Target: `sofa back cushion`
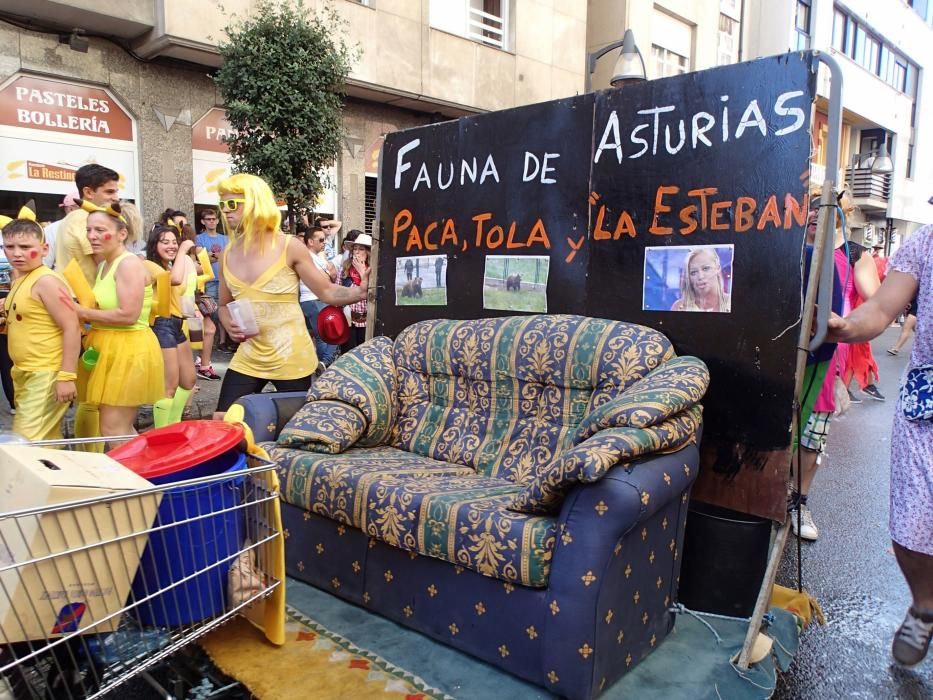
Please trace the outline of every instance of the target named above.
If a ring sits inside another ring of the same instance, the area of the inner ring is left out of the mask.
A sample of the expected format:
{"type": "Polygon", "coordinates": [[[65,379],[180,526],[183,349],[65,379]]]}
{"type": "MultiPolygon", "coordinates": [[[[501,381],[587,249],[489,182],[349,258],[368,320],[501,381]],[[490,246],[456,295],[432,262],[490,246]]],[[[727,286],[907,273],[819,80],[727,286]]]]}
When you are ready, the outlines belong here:
{"type": "Polygon", "coordinates": [[[586,415],[674,355],[670,342],[659,332],[634,324],[570,315],[541,315],[465,321],[435,320],[416,323],[400,333],[393,346],[398,382],[398,416],[390,440],[393,446],[431,458],[472,467],[479,473],[525,485],[533,479],[539,466],[551,462],[573,443],[575,430],[586,415]]]}

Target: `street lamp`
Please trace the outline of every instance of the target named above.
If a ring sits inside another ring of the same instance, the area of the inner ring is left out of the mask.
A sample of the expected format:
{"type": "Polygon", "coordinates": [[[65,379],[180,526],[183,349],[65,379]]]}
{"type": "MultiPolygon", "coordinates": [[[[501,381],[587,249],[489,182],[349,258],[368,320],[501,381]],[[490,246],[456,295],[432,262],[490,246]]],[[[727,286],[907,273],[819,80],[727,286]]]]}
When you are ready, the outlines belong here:
{"type": "Polygon", "coordinates": [[[890,174],[894,172],[893,162],[888,153],[886,143],[882,143],[881,147],[864,152],[854,153],[851,158],[850,164],[849,183],[851,196],[855,197],[855,174],[856,168],[862,167],[862,162],[869,168],[871,173],[884,174],[890,174]]]}
{"type": "Polygon", "coordinates": [[[614,49],[621,47],[621,51],[613,70],[613,76],[610,81],[610,85],[615,88],[620,88],[630,83],[643,81],[647,80],[645,65],[642,55],[635,42],[634,35],[631,29],[627,29],[624,34],[623,39],[612,43],[592,53],[587,55],[587,69],[585,91],[590,92],[592,88],[592,78],[598,59],[614,49]]]}

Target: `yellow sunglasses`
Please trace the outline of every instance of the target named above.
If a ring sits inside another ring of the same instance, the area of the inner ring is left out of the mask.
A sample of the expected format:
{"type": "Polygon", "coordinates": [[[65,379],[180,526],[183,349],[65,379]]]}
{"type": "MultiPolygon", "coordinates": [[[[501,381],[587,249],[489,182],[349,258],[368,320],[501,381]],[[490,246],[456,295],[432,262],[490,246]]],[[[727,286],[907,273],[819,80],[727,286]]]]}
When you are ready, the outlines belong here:
{"type": "Polygon", "coordinates": [[[246,200],[233,198],[233,199],[222,200],[219,202],[219,206],[222,211],[232,212],[237,210],[240,204],[244,204],[246,200]]]}

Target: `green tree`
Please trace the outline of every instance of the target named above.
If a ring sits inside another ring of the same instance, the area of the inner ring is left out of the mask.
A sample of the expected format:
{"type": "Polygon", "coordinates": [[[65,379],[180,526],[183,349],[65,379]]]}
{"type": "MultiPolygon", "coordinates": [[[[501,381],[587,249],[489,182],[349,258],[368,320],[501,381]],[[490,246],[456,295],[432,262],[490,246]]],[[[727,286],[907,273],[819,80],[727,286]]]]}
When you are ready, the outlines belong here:
{"type": "Polygon", "coordinates": [[[228,119],[236,133],[226,138],[235,171],[255,174],[265,178],[276,194],[287,202],[292,231],[295,227],[297,206],[315,202],[326,186],[326,168],[336,161],[343,137],[342,113],[346,80],[360,50],[347,46],[342,37],[347,34],[346,25],[332,8],[314,13],[299,0],[259,0],[250,17],[233,20],[225,29],[227,38],[218,46],[223,62],[214,79],[223,98],[228,119]]]}

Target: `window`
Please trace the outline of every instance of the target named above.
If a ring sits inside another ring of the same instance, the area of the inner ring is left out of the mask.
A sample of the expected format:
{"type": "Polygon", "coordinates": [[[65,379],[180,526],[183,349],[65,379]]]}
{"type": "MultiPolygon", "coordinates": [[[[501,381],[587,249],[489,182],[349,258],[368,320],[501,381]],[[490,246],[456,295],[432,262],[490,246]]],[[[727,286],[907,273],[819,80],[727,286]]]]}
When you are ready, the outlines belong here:
{"type": "Polygon", "coordinates": [[[892,44],[886,43],[865,25],[846,13],[843,9],[837,6],[834,10],[832,41],[833,48],[843,53],[899,91],[916,99],[916,92],[918,67],[895,49],[892,44]]]}
{"type": "Polygon", "coordinates": [[[925,20],[930,20],[930,4],[929,0],[908,0],[908,3],[921,18],[925,20]]]}
{"type": "Polygon", "coordinates": [[[652,54],[654,62],[654,69],[653,76],[662,77],[680,74],[689,71],[694,48],[694,26],[660,10],[655,9],[652,21],[652,54]]]}
{"type": "Polygon", "coordinates": [[[502,49],[508,49],[509,28],[508,23],[510,0],[430,0],[429,11],[430,25],[435,28],[465,37],[475,41],[502,49]]]}
{"type": "Polygon", "coordinates": [[[376,210],[377,188],[378,178],[373,176],[365,176],[364,213],[364,231],[375,238],[378,232],[375,230],[377,225],[377,214],[376,210]]]}
{"type": "Polygon", "coordinates": [[[720,14],[719,23],[718,48],[718,65],[728,65],[738,61],[738,48],[739,23],[733,19],[724,14],[720,14]]]}
{"type": "Polygon", "coordinates": [[[805,50],[809,48],[810,38],[810,26],[811,4],[810,0],[797,0],[796,7],[795,27],[796,31],[796,50],[805,50]]]}
{"type": "Polygon", "coordinates": [[[654,70],[655,76],[659,78],[686,73],[689,69],[689,59],[657,45],[652,45],[652,52],[654,63],[654,70]]]}
{"type": "Polygon", "coordinates": [[[832,40],[832,47],[838,51],[844,52],[846,29],[846,15],[838,9],[835,9],[833,21],[832,40]]]}
{"type": "Polygon", "coordinates": [[[864,51],[861,63],[863,67],[877,75],[879,72],[879,59],[881,44],[876,38],[870,35],[866,34],[864,51]]]}

